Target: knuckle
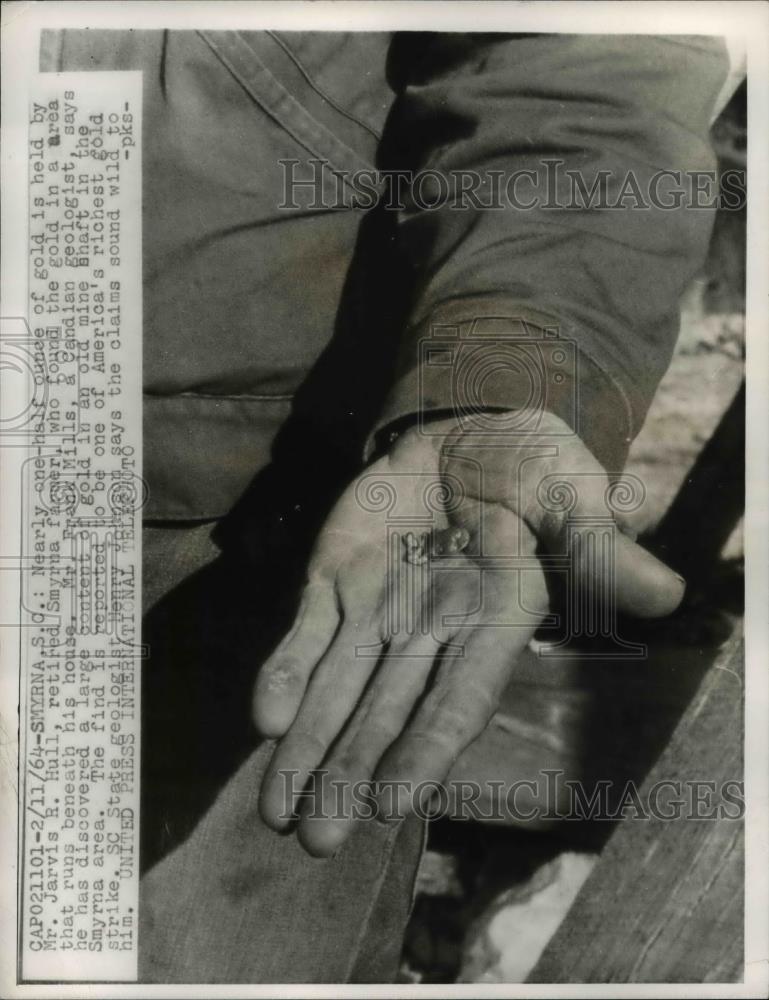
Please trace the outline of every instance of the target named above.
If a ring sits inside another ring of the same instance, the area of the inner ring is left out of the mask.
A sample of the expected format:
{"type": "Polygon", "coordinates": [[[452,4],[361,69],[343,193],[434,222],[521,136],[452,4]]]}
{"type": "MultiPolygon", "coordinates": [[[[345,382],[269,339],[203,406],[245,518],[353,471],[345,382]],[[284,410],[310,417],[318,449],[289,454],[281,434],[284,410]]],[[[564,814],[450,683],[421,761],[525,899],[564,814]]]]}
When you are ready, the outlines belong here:
{"type": "Polygon", "coordinates": [[[413,730],[408,736],[407,743],[403,750],[403,758],[411,764],[416,764],[420,758],[428,757],[433,758],[435,749],[441,757],[453,757],[458,751],[462,743],[462,735],[457,727],[431,727],[413,730]]]}
{"type": "Polygon", "coordinates": [[[495,700],[487,688],[473,681],[462,685],[462,700],[445,700],[436,705],[430,715],[429,724],[423,731],[429,733],[439,734],[453,742],[468,743],[484,729],[492,715],[495,707],[495,700]]]}
{"type": "Polygon", "coordinates": [[[379,718],[371,721],[366,727],[365,739],[370,748],[382,749],[391,743],[402,729],[406,714],[399,708],[394,706],[393,711],[385,714],[379,718]]]}
{"type": "Polygon", "coordinates": [[[446,738],[452,742],[463,741],[471,732],[473,728],[465,708],[442,706],[436,713],[431,724],[446,738]]]}
{"type": "Polygon", "coordinates": [[[305,728],[292,727],[282,743],[281,756],[295,754],[305,757],[314,757],[320,759],[326,752],[330,742],[322,735],[305,728]]]}
{"type": "Polygon", "coordinates": [[[367,728],[376,730],[387,731],[395,727],[398,721],[408,714],[413,703],[413,698],[404,693],[387,691],[380,694],[368,712],[365,722],[367,728]]]}
{"type": "Polygon", "coordinates": [[[466,709],[472,724],[476,729],[484,727],[496,709],[499,695],[504,684],[501,680],[496,684],[490,685],[471,678],[467,681],[466,692],[466,709]]]}

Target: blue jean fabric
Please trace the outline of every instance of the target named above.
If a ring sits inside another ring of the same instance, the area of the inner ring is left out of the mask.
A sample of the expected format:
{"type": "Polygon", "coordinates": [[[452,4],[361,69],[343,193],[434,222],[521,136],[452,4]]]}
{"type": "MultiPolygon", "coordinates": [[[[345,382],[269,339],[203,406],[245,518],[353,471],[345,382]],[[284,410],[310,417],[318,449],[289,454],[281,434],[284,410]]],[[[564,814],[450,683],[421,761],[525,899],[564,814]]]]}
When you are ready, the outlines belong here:
{"type": "Polygon", "coordinates": [[[143,855],[146,869],[141,885],[140,928],[140,979],[145,982],[191,983],[390,982],[395,978],[423,840],[424,825],[414,818],[395,825],[361,821],[350,840],[329,860],[307,856],[293,834],[275,834],[262,823],[257,807],[260,784],[273,747],[268,743],[259,744],[248,726],[249,688],[260,659],[282,620],[255,575],[250,586],[246,566],[225,560],[210,540],[211,525],[151,528],[144,531],[145,638],[151,650],[144,666],[143,855]]]}
{"type": "Polygon", "coordinates": [[[188,840],[144,876],[141,897],[141,980],[158,982],[282,983],[287,982],[391,982],[395,977],[422,839],[419,821],[404,821],[397,827],[373,821],[361,822],[351,839],[330,859],[314,859],[305,853],[293,834],[277,834],[261,823],[257,807],[260,783],[272,749],[264,745],[254,752],[227,784],[188,840]]]}

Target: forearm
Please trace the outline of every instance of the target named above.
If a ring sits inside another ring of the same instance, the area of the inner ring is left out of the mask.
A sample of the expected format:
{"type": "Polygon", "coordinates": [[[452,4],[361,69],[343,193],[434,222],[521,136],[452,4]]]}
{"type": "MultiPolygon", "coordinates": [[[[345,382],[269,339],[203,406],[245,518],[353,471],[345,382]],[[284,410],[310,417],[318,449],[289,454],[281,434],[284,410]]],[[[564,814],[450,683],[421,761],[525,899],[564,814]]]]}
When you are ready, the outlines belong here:
{"type": "Polygon", "coordinates": [[[717,39],[548,35],[456,40],[435,36],[424,41],[411,82],[407,76],[390,128],[404,139],[402,158],[416,171],[432,170],[448,178],[472,169],[488,188],[496,172],[503,185],[519,175],[530,185],[510,188],[494,208],[450,198],[431,211],[411,202],[400,215],[399,240],[415,274],[416,293],[401,349],[399,371],[378,425],[383,429],[424,411],[456,411],[475,406],[516,409],[525,403],[556,413],[578,432],[606,467],[619,468],[669,362],[677,334],[679,297],[704,260],[713,213],[684,198],[668,209],[661,171],[682,175],[714,168],[708,133],[712,108],[728,68],[724,48],[717,39]],[[489,359],[470,364],[473,346],[486,342],[489,359]],[[435,364],[429,359],[451,350],[455,346],[452,364],[435,364]],[[601,196],[591,202],[589,192],[600,182],[601,196]],[[489,363],[496,366],[495,378],[485,378],[489,363]]]}

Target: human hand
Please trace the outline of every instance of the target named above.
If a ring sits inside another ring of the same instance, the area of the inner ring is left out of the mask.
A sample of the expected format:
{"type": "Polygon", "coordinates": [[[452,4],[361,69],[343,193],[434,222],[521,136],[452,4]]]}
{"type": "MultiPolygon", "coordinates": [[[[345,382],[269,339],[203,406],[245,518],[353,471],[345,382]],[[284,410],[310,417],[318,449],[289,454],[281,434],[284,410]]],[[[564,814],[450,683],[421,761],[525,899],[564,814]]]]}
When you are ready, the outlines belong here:
{"type": "MultiPolygon", "coordinates": [[[[542,433],[500,439],[491,432],[507,418],[489,415],[487,434],[451,419],[430,425],[430,436],[412,428],[345,491],[320,531],[294,625],[259,672],[254,695],[254,722],[265,737],[280,739],[262,786],[260,810],[267,825],[285,830],[313,771],[322,767],[326,774],[315,815],[302,814],[297,835],[310,854],[332,854],[349,834],[353,820],[348,791],[374,779],[380,809],[402,815],[414,806],[408,789],[392,799],[397,782],[405,789],[443,780],[458,756],[485,728],[523,650],[548,611],[546,577],[538,552],[563,552],[567,515],[543,497],[542,484],[565,486],[573,491],[572,516],[606,516],[607,474],[581,441],[557,418],[545,413],[542,433]],[[439,501],[432,511],[432,555],[426,561],[415,542],[430,510],[425,499],[431,489],[439,501]]],[[[672,612],[683,596],[684,581],[626,536],[617,533],[613,559],[599,558],[586,549],[570,553],[572,571],[586,590],[610,583],[618,610],[648,618],[672,612]]]]}

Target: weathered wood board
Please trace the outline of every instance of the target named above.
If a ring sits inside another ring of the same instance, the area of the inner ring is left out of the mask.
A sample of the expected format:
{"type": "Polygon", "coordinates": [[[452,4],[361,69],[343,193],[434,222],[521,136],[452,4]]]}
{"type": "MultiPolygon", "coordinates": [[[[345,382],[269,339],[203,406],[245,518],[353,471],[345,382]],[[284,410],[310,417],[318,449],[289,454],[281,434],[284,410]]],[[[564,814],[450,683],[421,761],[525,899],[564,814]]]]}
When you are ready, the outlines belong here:
{"type": "MultiPolygon", "coordinates": [[[[684,816],[676,820],[626,818],[608,842],[599,863],[529,977],[530,983],[736,982],[743,978],[744,876],[743,821],[732,819],[695,819],[684,816]]],[[[740,635],[733,635],[722,647],[675,731],[672,740],[643,783],[640,796],[643,803],[652,786],[661,780],[715,782],[719,790],[725,781],[743,779],[743,653],[740,635]]],[[[722,801],[719,792],[710,801],[717,807],[722,801]]]]}

